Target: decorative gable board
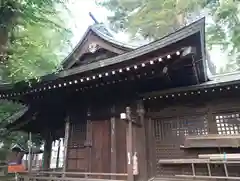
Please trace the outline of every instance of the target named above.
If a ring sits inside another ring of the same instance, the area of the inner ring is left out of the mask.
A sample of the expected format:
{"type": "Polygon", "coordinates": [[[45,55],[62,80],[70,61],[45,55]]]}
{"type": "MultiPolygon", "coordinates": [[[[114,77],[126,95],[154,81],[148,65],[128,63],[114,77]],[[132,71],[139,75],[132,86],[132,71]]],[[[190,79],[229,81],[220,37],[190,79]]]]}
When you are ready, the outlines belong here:
{"type": "Polygon", "coordinates": [[[111,52],[107,50],[102,48],[98,48],[94,53],[91,53],[91,52],[83,54],[72,66],[71,68],[80,66],[86,64],[95,62],[109,58],[119,55],[117,53],[111,52]]]}
{"type": "Polygon", "coordinates": [[[101,60],[103,59],[112,57],[126,52],[132,50],[131,48],[125,47],[123,44],[122,46],[118,43],[114,44],[114,40],[110,38],[106,35],[102,35],[104,34],[94,29],[92,25],[91,27],[89,27],[85,34],[73,51],[65,60],[63,63],[63,67],[65,70],[80,65],[87,63],[93,62],[94,56],[96,56],[96,61],[101,60]],[[89,61],[85,59],[89,59],[90,56],[91,57],[89,61]],[[102,56],[102,59],[99,58],[102,56]],[[101,54],[104,53],[105,55],[101,54]]]}

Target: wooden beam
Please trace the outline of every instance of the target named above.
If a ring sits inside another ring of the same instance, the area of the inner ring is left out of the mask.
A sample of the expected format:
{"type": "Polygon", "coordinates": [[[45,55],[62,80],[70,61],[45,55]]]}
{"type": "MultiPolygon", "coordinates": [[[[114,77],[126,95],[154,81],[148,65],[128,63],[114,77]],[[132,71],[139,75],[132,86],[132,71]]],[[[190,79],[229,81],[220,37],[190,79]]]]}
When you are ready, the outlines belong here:
{"type": "Polygon", "coordinates": [[[64,146],[64,157],[63,161],[64,159],[63,166],[63,172],[66,172],[67,166],[67,162],[68,148],[69,134],[70,124],[69,115],[66,119],[65,130],[64,146]]]}
{"type": "MultiPolygon", "coordinates": [[[[117,162],[116,146],[116,119],[114,116],[112,117],[111,118],[111,173],[116,173],[117,169],[117,165],[116,160],[117,162]]],[[[114,115],[115,111],[115,107],[113,106],[111,110],[112,114],[113,115],[114,115]]],[[[116,177],[117,176],[113,175],[112,174],[111,179],[116,179],[116,177]]]]}

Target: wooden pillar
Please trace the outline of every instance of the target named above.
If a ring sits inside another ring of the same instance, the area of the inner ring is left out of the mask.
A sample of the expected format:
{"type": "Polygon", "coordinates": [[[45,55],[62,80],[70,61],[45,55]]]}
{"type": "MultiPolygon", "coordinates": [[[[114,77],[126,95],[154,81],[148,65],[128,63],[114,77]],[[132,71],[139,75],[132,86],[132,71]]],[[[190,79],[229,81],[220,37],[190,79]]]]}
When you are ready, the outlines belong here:
{"type": "Polygon", "coordinates": [[[210,104],[209,106],[208,104],[207,109],[207,117],[208,129],[208,133],[211,134],[218,134],[217,126],[216,121],[213,114],[213,110],[210,104]]]}
{"type": "Polygon", "coordinates": [[[156,159],[156,147],[155,143],[154,128],[154,124],[152,119],[148,119],[147,122],[148,127],[147,132],[148,140],[149,156],[149,163],[150,169],[149,167],[150,172],[149,176],[152,177],[154,177],[156,174],[156,164],[157,166],[156,159]]]}
{"type": "Polygon", "coordinates": [[[44,149],[43,164],[43,168],[44,170],[48,170],[50,167],[51,156],[52,146],[52,142],[53,140],[51,132],[49,131],[46,136],[45,140],[44,149]]]}
{"type": "Polygon", "coordinates": [[[88,165],[88,170],[86,171],[91,172],[92,172],[92,164],[95,164],[93,163],[92,162],[92,143],[93,145],[92,134],[93,134],[92,131],[92,127],[91,112],[90,108],[88,108],[87,115],[87,129],[86,142],[85,146],[87,146],[89,150],[88,153],[87,159],[89,164],[88,165]]]}
{"type": "Polygon", "coordinates": [[[139,126],[135,126],[136,134],[136,140],[135,138],[136,144],[135,142],[137,152],[138,162],[139,175],[138,175],[137,179],[142,181],[146,181],[148,177],[147,174],[147,156],[146,149],[148,148],[146,142],[146,133],[145,128],[146,130],[144,116],[145,111],[144,108],[142,100],[137,103],[137,112],[139,119],[139,126]]]}
{"type": "Polygon", "coordinates": [[[127,135],[126,137],[127,139],[127,166],[128,164],[127,168],[128,176],[127,180],[129,181],[133,181],[134,180],[133,173],[133,165],[132,161],[133,153],[132,154],[133,148],[133,132],[132,123],[131,112],[130,107],[127,107],[126,109],[126,113],[128,124],[127,133],[126,131],[127,135]]]}
{"type": "MultiPolygon", "coordinates": [[[[64,146],[64,152],[63,167],[63,172],[66,172],[67,166],[67,161],[68,147],[69,135],[70,125],[70,121],[68,116],[66,119],[65,127],[65,131],[64,146]]],[[[62,175],[65,176],[65,174],[62,175]]]]}
{"type": "MultiPolygon", "coordinates": [[[[111,118],[111,173],[116,173],[117,171],[117,165],[116,160],[117,162],[116,146],[116,124],[115,111],[115,107],[113,106],[111,110],[111,112],[113,116],[111,118]]],[[[116,181],[116,176],[111,176],[111,179],[115,179],[116,181]]]]}
{"type": "Polygon", "coordinates": [[[28,156],[28,172],[30,173],[32,170],[32,135],[30,131],[28,138],[29,136],[28,143],[28,147],[29,151],[28,156]]]}

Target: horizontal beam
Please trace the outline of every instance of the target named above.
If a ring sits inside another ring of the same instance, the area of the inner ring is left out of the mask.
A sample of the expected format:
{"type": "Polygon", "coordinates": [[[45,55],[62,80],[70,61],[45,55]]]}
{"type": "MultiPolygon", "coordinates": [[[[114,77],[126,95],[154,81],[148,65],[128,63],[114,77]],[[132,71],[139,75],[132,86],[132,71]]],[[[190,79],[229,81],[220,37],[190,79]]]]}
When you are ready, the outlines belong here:
{"type": "Polygon", "coordinates": [[[40,180],[47,181],[51,180],[52,181],[126,181],[124,180],[120,180],[104,179],[91,179],[81,178],[77,178],[61,177],[30,177],[26,176],[21,178],[25,179],[23,180],[25,181],[26,178],[26,180],[30,179],[34,181],[40,180]]]}
{"type": "MultiPolygon", "coordinates": [[[[103,173],[87,172],[57,172],[43,171],[33,172],[35,171],[31,172],[32,176],[34,174],[44,174],[59,175],[65,174],[66,175],[81,175],[96,176],[126,176],[129,174],[125,173],[103,173]]],[[[21,174],[28,174],[28,172],[24,172],[21,174]]]]}
{"type": "Polygon", "coordinates": [[[196,164],[207,164],[205,163],[214,164],[240,164],[240,161],[230,161],[226,160],[225,162],[225,160],[219,161],[221,160],[217,161],[212,161],[208,159],[162,159],[157,162],[160,164],[193,164],[191,163],[196,164]]]}
{"type": "Polygon", "coordinates": [[[175,177],[188,178],[192,178],[196,179],[194,178],[201,179],[216,179],[231,180],[240,180],[240,177],[233,177],[219,176],[199,176],[185,175],[175,175],[175,177]]]}

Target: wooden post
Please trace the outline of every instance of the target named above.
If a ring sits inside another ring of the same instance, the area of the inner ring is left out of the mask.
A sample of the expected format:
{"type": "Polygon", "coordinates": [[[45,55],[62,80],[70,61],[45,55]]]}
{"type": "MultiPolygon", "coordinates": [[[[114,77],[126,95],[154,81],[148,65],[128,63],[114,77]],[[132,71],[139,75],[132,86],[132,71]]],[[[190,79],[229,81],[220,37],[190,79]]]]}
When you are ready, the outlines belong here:
{"type": "Polygon", "coordinates": [[[128,172],[128,176],[127,180],[129,181],[133,181],[134,180],[133,173],[133,165],[132,161],[133,153],[132,154],[133,146],[133,138],[132,125],[131,112],[130,107],[127,107],[126,110],[126,114],[128,123],[127,140],[127,157],[128,161],[127,164],[128,164],[127,168],[128,172]]]}
{"type": "Polygon", "coordinates": [[[141,126],[136,127],[136,136],[137,134],[136,145],[138,154],[138,160],[139,174],[138,179],[141,180],[147,180],[147,149],[148,149],[146,141],[146,126],[145,122],[144,117],[145,112],[143,102],[141,101],[140,100],[137,104],[137,112],[140,120],[140,124],[141,126]]]}
{"type": "Polygon", "coordinates": [[[29,133],[28,148],[29,149],[28,158],[28,172],[31,173],[32,167],[32,135],[30,131],[29,133]]]}
{"type": "MultiPolygon", "coordinates": [[[[116,162],[117,158],[115,157],[117,157],[116,150],[116,120],[114,114],[115,116],[115,107],[113,106],[111,110],[111,112],[113,116],[111,118],[111,173],[116,173],[117,171],[117,166],[116,162]]],[[[112,179],[116,180],[116,176],[112,175],[111,178],[112,179]]]]}
{"type": "MultiPolygon", "coordinates": [[[[64,159],[63,166],[63,172],[66,172],[67,164],[67,157],[68,149],[67,151],[68,146],[69,136],[70,122],[69,117],[67,117],[65,127],[65,131],[64,146],[64,157],[63,161],[64,159]]],[[[65,174],[62,175],[65,176],[65,174]]]]}
{"type": "Polygon", "coordinates": [[[48,170],[50,167],[51,155],[52,147],[52,143],[53,139],[52,135],[50,131],[48,131],[45,139],[44,149],[43,164],[43,168],[44,170],[48,170]]]}
{"type": "Polygon", "coordinates": [[[89,150],[88,153],[88,170],[86,171],[91,172],[92,170],[92,141],[93,143],[92,136],[92,127],[91,114],[91,110],[92,109],[88,108],[87,115],[87,131],[86,140],[87,144],[86,147],[87,145],[89,150]]]}
{"type": "Polygon", "coordinates": [[[148,144],[147,147],[149,148],[148,151],[149,168],[148,171],[148,177],[154,177],[156,174],[156,163],[157,165],[156,160],[155,139],[153,127],[153,121],[152,119],[148,119],[146,123],[147,129],[146,133],[147,133],[148,144]]]}
{"type": "Polygon", "coordinates": [[[211,134],[218,134],[217,126],[216,121],[214,117],[213,112],[211,105],[207,105],[207,117],[208,129],[208,133],[211,134]]]}

